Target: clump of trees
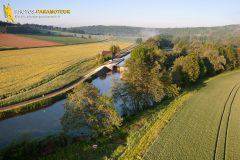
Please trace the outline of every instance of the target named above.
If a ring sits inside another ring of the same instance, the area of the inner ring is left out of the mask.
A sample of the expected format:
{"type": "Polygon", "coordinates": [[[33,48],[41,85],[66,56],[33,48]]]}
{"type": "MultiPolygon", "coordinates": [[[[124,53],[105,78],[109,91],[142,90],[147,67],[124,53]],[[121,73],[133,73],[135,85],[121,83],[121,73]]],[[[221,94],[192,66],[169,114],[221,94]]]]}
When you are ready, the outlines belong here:
{"type": "MultiPolygon", "coordinates": [[[[131,113],[135,112],[141,110],[146,107],[152,106],[156,103],[161,102],[163,98],[169,97],[173,97],[178,95],[179,88],[174,84],[172,84],[171,76],[167,71],[164,65],[165,56],[161,52],[161,50],[157,49],[152,43],[146,45],[149,46],[144,46],[136,49],[131,53],[131,57],[127,60],[125,66],[129,70],[124,73],[124,77],[125,83],[122,85],[116,85],[113,91],[115,100],[120,100],[124,102],[124,106],[130,105],[132,109],[128,111],[131,113]]],[[[148,42],[153,42],[151,38],[148,42]]]]}
{"type": "Polygon", "coordinates": [[[152,37],[146,40],[145,45],[148,47],[158,49],[171,49],[175,46],[174,45],[172,41],[173,37],[169,35],[158,35],[154,37],[152,37]]]}
{"type": "Polygon", "coordinates": [[[154,37],[158,43],[160,49],[172,49],[174,46],[173,41],[172,43],[173,37],[172,35],[168,35],[162,34],[164,35],[158,35],[154,37]]]}
{"type": "Polygon", "coordinates": [[[195,82],[199,79],[203,78],[207,76],[212,76],[220,73],[226,70],[232,70],[239,67],[240,64],[239,57],[237,50],[237,48],[231,45],[226,46],[226,45],[219,44],[203,43],[199,43],[195,42],[191,44],[189,44],[188,49],[187,55],[184,55],[177,58],[174,63],[173,67],[172,74],[174,81],[175,82],[181,85],[188,85],[190,81],[191,82],[195,82]],[[189,58],[193,56],[198,57],[198,66],[195,57],[195,64],[193,64],[193,59],[189,58]],[[195,78],[192,77],[193,70],[195,70],[195,78]],[[198,68],[205,72],[198,72],[198,68]],[[186,67],[190,65],[192,67],[186,67]],[[182,79],[182,81],[180,80],[178,79],[182,79]]]}
{"type": "Polygon", "coordinates": [[[124,84],[116,85],[113,91],[115,100],[120,100],[123,102],[123,106],[127,106],[131,108],[126,111],[129,113],[133,113],[146,107],[153,106],[157,103],[161,102],[164,98],[174,97],[178,94],[181,88],[184,88],[197,82],[201,79],[218,74],[226,70],[231,70],[239,67],[240,63],[239,51],[234,46],[228,45],[207,43],[195,40],[191,41],[190,39],[178,40],[176,45],[173,44],[171,36],[165,36],[156,36],[147,40],[142,46],[137,48],[131,53],[131,57],[126,61],[125,66],[127,69],[123,76],[125,81],[124,84]]]}
{"type": "Polygon", "coordinates": [[[61,121],[63,128],[66,132],[75,131],[81,129],[82,127],[86,127],[90,130],[90,135],[95,137],[98,136],[102,136],[110,134],[117,128],[121,125],[122,119],[115,110],[113,101],[111,98],[101,95],[98,89],[97,89],[92,85],[88,83],[84,83],[80,85],[80,86],[73,90],[73,93],[69,94],[65,106],[65,113],[61,121]]]}
{"type": "Polygon", "coordinates": [[[197,55],[193,53],[192,54],[188,54],[190,55],[180,57],[175,60],[174,63],[172,71],[173,82],[179,85],[180,86],[188,85],[191,83],[196,82],[199,78],[204,76],[206,73],[206,69],[203,63],[204,63],[202,59],[197,55]]]}
{"type": "Polygon", "coordinates": [[[209,50],[211,51],[207,51],[203,53],[203,60],[205,65],[207,69],[207,74],[208,76],[212,76],[222,72],[225,70],[226,62],[226,60],[224,56],[220,54],[217,50],[209,50]]]}
{"type": "Polygon", "coordinates": [[[225,66],[226,70],[232,70],[239,66],[239,59],[237,51],[237,49],[232,46],[223,46],[225,47],[220,47],[219,50],[219,54],[224,56],[225,60],[226,58],[226,62],[225,66]]]}

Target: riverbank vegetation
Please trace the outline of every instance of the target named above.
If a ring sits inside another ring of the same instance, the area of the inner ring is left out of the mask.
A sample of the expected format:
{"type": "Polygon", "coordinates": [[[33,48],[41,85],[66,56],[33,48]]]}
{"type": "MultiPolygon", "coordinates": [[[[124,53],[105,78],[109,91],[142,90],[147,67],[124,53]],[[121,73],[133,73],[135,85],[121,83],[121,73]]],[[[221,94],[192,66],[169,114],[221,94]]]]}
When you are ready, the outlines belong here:
{"type": "Polygon", "coordinates": [[[239,61],[240,54],[237,47],[232,45],[218,44],[203,43],[200,41],[194,41],[186,47],[184,45],[180,47],[179,43],[183,43],[180,41],[177,43],[175,49],[172,40],[171,42],[172,37],[167,35],[162,36],[158,36],[148,39],[145,44],[133,51],[130,58],[126,62],[125,66],[127,70],[123,75],[125,82],[115,86],[113,91],[116,101],[120,100],[125,103],[121,106],[130,114],[141,110],[146,107],[154,106],[156,102],[159,103],[164,99],[175,97],[182,90],[198,82],[203,79],[216,75],[220,73],[238,68],[240,64],[240,59],[239,61]],[[172,49],[179,50],[176,54],[172,49]]]}
{"type": "Polygon", "coordinates": [[[105,96],[100,94],[99,90],[91,84],[87,83],[83,83],[73,90],[73,93],[69,94],[65,106],[65,112],[63,117],[61,121],[64,131],[69,132],[78,131],[80,129],[85,127],[89,136],[93,137],[97,137],[100,135],[102,136],[111,134],[114,130],[114,129],[118,128],[121,124],[122,119],[120,117],[117,113],[114,107],[114,104],[111,98],[105,96]]]}
{"type": "MultiPolygon", "coordinates": [[[[122,107],[124,111],[122,124],[111,108],[108,112],[108,107],[112,108],[112,101],[107,97],[104,101],[98,100],[102,98],[95,89],[89,86],[88,92],[83,97],[81,92],[75,91],[74,98],[70,95],[68,100],[76,105],[77,111],[73,113],[80,113],[70,117],[70,122],[66,123],[75,126],[72,128],[79,128],[82,124],[78,123],[80,118],[86,117],[87,122],[95,122],[96,119],[106,116],[110,117],[114,116],[111,120],[118,120],[110,124],[114,126],[108,134],[99,134],[93,137],[88,135],[77,137],[79,141],[66,143],[60,147],[54,148],[55,145],[48,145],[50,152],[45,155],[39,149],[36,155],[41,159],[114,159],[134,159],[141,158],[154,139],[158,136],[160,132],[173,117],[174,115],[192,95],[197,88],[202,86],[202,82],[206,79],[226,71],[230,71],[239,67],[240,63],[240,54],[238,46],[230,44],[204,42],[200,40],[196,40],[188,42],[183,39],[173,40],[173,36],[161,35],[149,39],[139,47],[132,52],[131,56],[126,62],[125,66],[127,69],[124,73],[124,82],[116,84],[113,90],[113,100],[123,102],[122,107]],[[99,107],[96,112],[85,112],[84,107],[91,102],[91,107],[99,107]],[[95,95],[95,101],[103,102],[100,105],[93,100],[95,95]],[[102,114],[102,110],[107,111],[108,114],[102,114]],[[100,112],[102,115],[98,117],[100,112]]],[[[2,152],[2,158],[6,154],[10,156],[8,159],[14,159],[8,154],[13,152],[14,144],[2,152]]],[[[21,147],[18,148],[23,158],[26,153],[22,152],[21,147]]],[[[41,144],[41,141],[36,141],[37,145],[41,144]]],[[[69,110],[72,113],[72,104],[69,110]]],[[[68,103],[65,108],[69,108],[68,103]]]]}
{"type": "Polygon", "coordinates": [[[67,96],[64,94],[59,94],[59,95],[49,98],[42,100],[41,101],[32,103],[18,108],[7,110],[1,111],[0,114],[0,120],[8,119],[8,118],[16,116],[30,112],[46,107],[47,107],[52,104],[56,102],[65,98],[67,96]]]}

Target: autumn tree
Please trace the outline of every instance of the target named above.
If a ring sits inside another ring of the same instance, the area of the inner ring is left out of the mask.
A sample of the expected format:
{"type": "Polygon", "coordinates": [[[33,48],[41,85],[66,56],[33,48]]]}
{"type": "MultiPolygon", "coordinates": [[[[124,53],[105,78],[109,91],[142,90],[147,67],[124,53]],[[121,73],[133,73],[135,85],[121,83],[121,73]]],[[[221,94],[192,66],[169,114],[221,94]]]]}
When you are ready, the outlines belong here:
{"type": "Polygon", "coordinates": [[[86,83],[80,85],[80,86],[73,90],[73,93],[69,94],[65,106],[65,113],[61,121],[63,128],[66,132],[77,130],[83,127],[87,127],[90,130],[91,134],[96,136],[109,134],[113,132],[115,128],[118,128],[121,124],[122,119],[119,116],[114,107],[114,103],[113,103],[112,99],[105,96],[100,95],[99,90],[95,88],[92,84],[86,83]]]}
{"type": "Polygon", "coordinates": [[[203,58],[205,65],[207,68],[207,74],[211,76],[212,75],[218,74],[219,73],[225,70],[226,60],[224,56],[219,54],[220,53],[216,50],[209,50],[204,53],[204,57],[203,58]]]}
{"type": "Polygon", "coordinates": [[[226,69],[229,70],[235,69],[235,68],[239,66],[238,55],[237,50],[232,46],[228,46],[226,47],[220,47],[219,50],[220,55],[223,55],[225,57],[226,61],[226,69]]]}
{"type": "Polygon", "coordinates": [[[174,82],[180,86],[185,86],[191,83],[196,82],[200,77],[202,73],[203,75],[205,71],[203,64],[203,63],[199,57],[195,54],[190,54],[186,56],[178,58],[174,61],[174,63],[172,71],[172,77],[174,82]]]}

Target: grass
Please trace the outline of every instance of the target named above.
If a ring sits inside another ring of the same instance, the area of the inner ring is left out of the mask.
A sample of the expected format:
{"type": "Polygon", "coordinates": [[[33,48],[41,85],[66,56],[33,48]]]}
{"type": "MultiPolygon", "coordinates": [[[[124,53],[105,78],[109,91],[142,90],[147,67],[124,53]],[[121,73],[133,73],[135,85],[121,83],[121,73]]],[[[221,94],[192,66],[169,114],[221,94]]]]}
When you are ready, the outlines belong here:
{"type": "Polygon", "coordinates": [[[226,159],[239,159],[240,157],[240,151],[239,153],[240,145],[240,133],[239,135],[240,127],[240,120],[239,116],[240,110],[239,103],[240,105],[240,94],[239,91],[235,98],[235,101],[233,102],[231,114],[229,121],[228,132],[227,136],[227,140],[226,149],[227,147],[226,154],[226,159]]]}
{"type": "Polygon", "coordinates": [[[38,96],[45,94],[62,87],[70,83],[83,76],[93,69],[95,68],[96,63],[94,57],[103,50],[109,49],[110,45],[116,43],[123,49],[131,44],[129,43],[118,41],[105,41],[107,42],[102,42],[90,44],[85,44],[69,46],[63,46],[46,48],[42,48],[26,49],[18,50],[0,51],[0,78],[0,106],[3,106],[19,102],[38,96]]]}
{"type": "Polygon", "coordinates": [[[192,92],[188,92],[190,93],[186,93],[181,96],[180,96],[172,102],[166,107],[160,111],[153,114],[152,113],[152,117],[145,122],[140,129],[135,131],[134,133],[130,135],[128,139],[128,143],[127,147],[119,158],[119,159],[124,160],[132,160],[141,159],[141,158],[147,149],[158,136],[160,132],[172,118],[173,116],[193,94],[192,92]]]}
{"type": "Polygon", "coordinates": [[[23,36],[35,39],[43,40],[47,41],[54,42],[67,45],[73,44],[77,44],[92,43],[101,41],[100,39],[94,38],[89,39],[88,37],[84,38],[79,37],[75,37],[59,36],[49,36],[33,35],[20,35],[23,36]]]}
{"type": "Polygon", "coordinates": [[[239,105],[239,92],[233,101],[233,99],[236,92],[236,87],[230,96],[230,94],[234,86],[239,82],[240,76],[239,70],[236,71],[230,72],[213,78],[205,82],[205,87],[201,88],[197,93],[193,95],[178,114],[174,118],[168,126],[164,129],[145,155],[143,159],[151,160],[162,159],[203,159],[208,160],[216,158],[217,159],[221,159],[225,156],[230,160],[234,155],[234,159],[240,159],[238,152],[240,147],[239,141],[239,130],[236,130],[237,125],[239,125],[239,109],[235,106],[239,105]],[[232,108],[232,112],[230,112],[230,108],[232,108]],[[228,121],[228,116],[231,119],[228,121]],[[232,101],[234,105],[231,105],[232,101]]]}

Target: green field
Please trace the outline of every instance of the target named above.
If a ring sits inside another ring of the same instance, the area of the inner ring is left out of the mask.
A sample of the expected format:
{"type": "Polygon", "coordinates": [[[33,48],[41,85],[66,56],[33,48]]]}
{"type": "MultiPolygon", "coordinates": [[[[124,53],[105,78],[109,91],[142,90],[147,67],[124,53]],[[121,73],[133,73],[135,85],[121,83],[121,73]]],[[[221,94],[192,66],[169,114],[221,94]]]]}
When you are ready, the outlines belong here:
{"type": "Polygon", "coordinates": [[[97,42],[101,41],[101,40],[94,37],[93,36],[90,40],[86,34],[85,36],[86,38],[65,36],[49,36],[33,35],[20,35],[23,36],[28,37],[30,38],[42,40],[54,42],[66,45],[74,44],[78,44],[91,43],[97,42]]]}
{"type": "Polygon", "coordinates": [[[197,159],[201,160],[222,159],[240,159],[240,115],[240,92],[238,92],[240,79],[240,71],[238,70],[221,75],[206,82],[189,100],[164,129],[144,156],[144,159],[149,160],[155,160],[160,159],[164,160],[169,159],[197,159]]]}

